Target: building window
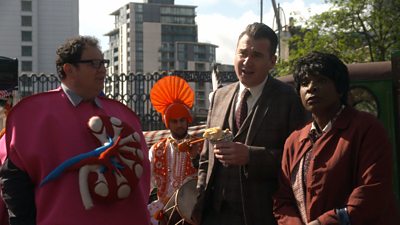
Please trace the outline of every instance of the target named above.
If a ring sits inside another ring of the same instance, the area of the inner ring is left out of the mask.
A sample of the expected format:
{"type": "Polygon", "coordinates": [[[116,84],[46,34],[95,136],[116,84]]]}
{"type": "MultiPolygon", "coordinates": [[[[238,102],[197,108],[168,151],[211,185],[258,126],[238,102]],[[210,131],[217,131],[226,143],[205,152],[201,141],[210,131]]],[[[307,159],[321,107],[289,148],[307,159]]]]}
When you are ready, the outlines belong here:
{"type": "Polygon", "coordinates": [[[21,61],[21,70],[24,71],[32,71],[32,61],[21,61]]]}
{"type": "Polygon", "coordinates": [[[143,72],[143,62],[141,61],[136,61],[136,72],[143,72]]]}
{"type": "Polygon", "coordinates": [[[195,24],[195,22],[194,18],[191,18],[179,16],[161,16],[160,21],[161,19],[161,23],[167,23],[184,24],[195,24]]]}
{"type": "Polygon", "coordinates": [[[197,103],[196,104],[198,108],[204,108],[205,106],[204,100],[199,100],[195,102],[197,103]]]}
{"type": "Polygon", "coordinates": [[[166,62],[162,62],[161,65],[161,70],[168,70],[168,63],[166,62]]]}
{"type": "Polygon", "coordinates": [[[143,42],[143,33],[141,32],[137,32],[136,31],[135,36],[136,43],[139,42],[143,42]]]}
{"type": "Polygon", "coordinates": [[[191,16],[195,16],[195,13],[193,8],[186,8],[168,7],[161,7],[160,10],[161,14],[179,15],[191,16]]]}
{"type": "Polygon", "coordinates": [[[185,61],[183,60],[187,59],[187,57],[185,53],[186,52],[179,52],[178,55],[178,60],[185,61]]]}
{"type": "Polygon", "coordinates": [[[143,12],[143,5],[141,4],[137,4],[135,8],[136,8],[136,12],[143,12]]]}
{"type": "Polygon", "coordinates": [[[143,32],[143,24],[136,24],[136,31],[139,32],[143,32]]]}
{"type": "Polygon", "coordinates": [[[209,48],[209,52],[210,54],[214,54],[215,50],[214,48],[210,47],[209,48]]]}
{"type": "MultiPolygon", "coordinates": [[[[197,85],[197,89],[202,89],[203,91],[205,87],[205,83],[203,82],[197,82],[196,85],[197,85]]],[[[204,96],[204,91],[203,94],[204,96]]]]}
{"type": "Polygon", "coordinates": [[[32,56],[32,46],[22,46],[21,49],[21,55],[24,56],[32,56]]]}
{"type": "Polygon", "coordinates": [[[136,23],[138,23],[141,22],[139,23],[143,22],[143,15],[141,14],[136,14],[135,18],[136,16],[136,23]]]}
{"type": "Polygon", "coordinates": [[[204,99],[205,97],[205,92],[203,91],[197,91],[197,99],[204,99]]]}
{"type": "Polygon", "coordinates": [[[143,52],[141,51],[136,51],[136,55],[135,55],[137,59],[143,59],[143,52]]]}
{"type": "Polygon", "coordinates": [[[196,54],[195,56],[196,62],[197,60],[200,61],[206,61],[207,59],[205,54],[196,54]]]}
{"type": "Polygon", "coordinates": [[[32,16],[21,16],[21,26],[27,26],[31,27],[32,25],[32,16]]]}
{"type": "Polygon", "coordinates": [[[143,42],[137,42],[136,45],[136,49],[139,51],[143,51],[143,42]]]}
{"type": "Polygon", "coordinates": [[[179,68],[177,69],[182,70],[187,70],[187,62],[183,61],[180,61],[178,65],[179,65],[179,68]]]}
{"type": "Polygon", "coordinates": [[[26,11],[31,12],[32,10],[32,1],[21,1],[21,9],[22,11],[26,11]]]}
{"type": "Polygon", "coordinates": [[[195,71],[205,71],[205,65],[201,63],[196,63],[195,66],[195,71]]]}
{"type": "Polygon", "coordinates": [[[32,41],[32,31],[22,31],[21,34],[21,40],[24,41],[28,41],[26,42],[32,41]]]}

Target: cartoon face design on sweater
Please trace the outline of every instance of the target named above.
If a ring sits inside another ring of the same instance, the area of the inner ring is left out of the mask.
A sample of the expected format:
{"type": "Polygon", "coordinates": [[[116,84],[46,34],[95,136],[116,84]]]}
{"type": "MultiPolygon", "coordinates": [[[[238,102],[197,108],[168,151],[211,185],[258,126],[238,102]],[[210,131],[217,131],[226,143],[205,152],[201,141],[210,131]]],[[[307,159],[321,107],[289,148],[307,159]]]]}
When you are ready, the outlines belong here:
{"type": "Polygon", "coordinates": [[[114,117],[104,116],[92,116],[88,122],[88,127],[90,131],[99,142],[100,147],[92,151],[75,156],[65,161],[51,172],[50,174],[43,179],[40,185],[43,186],[48,182],[57,178],[65,171],[79,170],[79,187],[82,200],[85,209],[89,209],[93,207],[95,203],[105,202],[108,203],[120,200],[129,197],[138,183],[143,171],[143,153],[141,149],[140,139],[140,135],[127,124],[119,119],[114,117]]]}

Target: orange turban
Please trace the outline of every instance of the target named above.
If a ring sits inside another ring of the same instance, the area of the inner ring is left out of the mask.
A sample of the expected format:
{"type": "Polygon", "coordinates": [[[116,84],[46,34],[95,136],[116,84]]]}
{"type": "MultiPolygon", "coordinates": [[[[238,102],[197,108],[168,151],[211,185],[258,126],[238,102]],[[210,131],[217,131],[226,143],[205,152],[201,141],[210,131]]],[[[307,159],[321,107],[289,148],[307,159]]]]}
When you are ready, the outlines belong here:
{"type": "Polygon", "coordinates": [[[175,76],[166,76],[155,83],[150,93],[150,99],[152,103],[154,108],[161,114],[164,122],[167,128],[169,127],[169,120],[172,119],[186,118],[189,124],[192,122],[192,117],[190,111],[193,105],[194,99],[194,93],[188,83],[183,79],[179,77],[175,76]]]}

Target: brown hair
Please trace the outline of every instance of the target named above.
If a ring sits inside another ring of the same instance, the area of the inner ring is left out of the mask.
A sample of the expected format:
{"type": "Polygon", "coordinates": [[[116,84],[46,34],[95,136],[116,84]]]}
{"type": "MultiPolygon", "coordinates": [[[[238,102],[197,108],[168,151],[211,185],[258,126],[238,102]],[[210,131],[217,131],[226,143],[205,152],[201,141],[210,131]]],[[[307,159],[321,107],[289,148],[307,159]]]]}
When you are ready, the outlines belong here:
{"type": "Polygon", "coordinates": [[[64,79],[66,75],[65,76],[65,71],[63,69],[63,65],[66,63],[72,63],[80,60],[84,49],[88,46],[96,47],[100,50],[99,43],[99,42],[97,38],[90,36],[78,36],[67,40],[64,44],[59,47],[56,52],[57,56],[56,57],[56,64],[57,72],[60,78],[60,79],[64,79]]]}
{"type": "Polygon", "coordinates": [[[278,38],[275,32],[268,26],[262,23],[255,22],[253,23],[248,25],[244,31],[239,35],[238,42],[245,35],[249,36],[249,37],[257,40],[258,39],[268,39],[270,42],[271,46],[270,51],[271,55],[275,55],[277,48],[278,42],[278,38]]]}

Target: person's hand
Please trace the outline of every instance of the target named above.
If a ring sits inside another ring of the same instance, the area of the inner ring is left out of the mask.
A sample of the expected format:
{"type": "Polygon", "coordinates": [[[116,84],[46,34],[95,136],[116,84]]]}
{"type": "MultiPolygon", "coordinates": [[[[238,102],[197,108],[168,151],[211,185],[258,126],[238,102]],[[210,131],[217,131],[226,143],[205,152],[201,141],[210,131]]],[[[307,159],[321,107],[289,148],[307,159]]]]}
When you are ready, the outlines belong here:
{"type": "Polygon", "coordinates": [[[244,165],[248,163],[249,159],[249,150],[248,146],[238,142],[219,142],[221,143],[216,143],[214,146],[214,153],[217,159],[224,165],[244,165]]]}
{"type": "Polygon", "coordinates": [[[321,223],[317,220],[313,220],[315,221],[312,221],[306,225],[321,225],[321,223]]]}

